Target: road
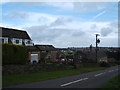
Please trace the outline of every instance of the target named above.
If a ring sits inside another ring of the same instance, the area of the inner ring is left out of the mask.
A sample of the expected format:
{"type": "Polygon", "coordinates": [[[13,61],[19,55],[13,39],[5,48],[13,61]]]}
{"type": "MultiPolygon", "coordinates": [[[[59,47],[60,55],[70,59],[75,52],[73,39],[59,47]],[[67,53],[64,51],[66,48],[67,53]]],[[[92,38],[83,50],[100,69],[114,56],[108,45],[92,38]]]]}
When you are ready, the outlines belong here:
{"type": "Polygon", "coordinates": [[[100,87],[109,80],[113,77],[119,74],[120,74],[118,71],[119,71],[120,66],[113,66],[115,67],[111,67],[104,70],[92,72],[82,74],[73,76],[66,77],[57,79],[49,80],[38,82],[31,83],[29,84],[25,84],[13,86],[7,87],[8,88],[98,88],[100,87]]]}

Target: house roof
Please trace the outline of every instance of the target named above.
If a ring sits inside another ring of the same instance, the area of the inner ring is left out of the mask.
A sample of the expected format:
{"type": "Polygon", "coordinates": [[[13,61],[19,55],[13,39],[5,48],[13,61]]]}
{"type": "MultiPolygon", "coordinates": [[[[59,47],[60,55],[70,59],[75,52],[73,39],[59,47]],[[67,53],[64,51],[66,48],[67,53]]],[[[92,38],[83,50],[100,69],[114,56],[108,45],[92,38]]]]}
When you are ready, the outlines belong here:
{"type": "Polygon", "coordinates": [[[51,45],[34,45],[37,47],[41,50],[46,51],[55,51],[57,49],[51,45]]]}
{"type": "Polygon", "coordinates": [[[15,38],[26,39],[30,39],[31,41],[31,39],[26,31],[14,29],[10,28],[0,27],[0,33],[2,30],[2,37],[6,37],[15,38]]]}
{"type": "Polygon", "coordinates": [[[39,49],[34,46],[26,46],[27,50],[30,51],[41,51],[39,49]]]}

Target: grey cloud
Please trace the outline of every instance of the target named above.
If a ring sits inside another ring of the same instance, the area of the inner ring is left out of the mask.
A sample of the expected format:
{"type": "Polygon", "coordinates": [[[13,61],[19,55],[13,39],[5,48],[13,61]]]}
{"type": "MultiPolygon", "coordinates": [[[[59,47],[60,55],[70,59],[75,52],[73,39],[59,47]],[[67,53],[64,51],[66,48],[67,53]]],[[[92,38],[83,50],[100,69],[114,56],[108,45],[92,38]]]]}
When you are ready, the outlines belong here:
{"type": "Polygon", "coordinates": [[[37,6],[43,6],[45,4],[42,2],[27,2],[26,1],[25,6],[29,8],[37,6]]]}
{"type": "Polygon", "coordinates": [[[105,3],[99,2],[75,2],[74,5],[74,10],[80,12],[88,12],[98,10],[103,9],[105,5],[105,3]]]}
{"type": "Polygon", "coordinates": [[[102,28],[101,30],[101,34],[102,36],[106,36],[110,34],[111,32],[112,34],[112,30],[109,28],[102,28]]]}
{"type": "MultiPolygon", "coordinates": [[[[64,28],[52,28],[48,26],[44,25],[40,26],[36,26],[28,27],[26,29],[30,34],[33,41],[41,42],[45,42],[48,43],[48,42],[56,44],[60,43],[63,38],[71,42],[73,41],[70,41],[72,37],[76,38],[76,36],[80,36],[81,37],[84,33],[84,32],[70,29],[64,28]],[[66,37],[70,37],[69,39],[66,37]],[[56,40],[57,42],[58,43],[55,42],[56,40]],[[59,41],[60,39],[60,42],[57,41],[59,41]]],[[[63,39],[64,43],[65,44],[66,43],[63,39]]]]}
{"type": "Polygon", "coordinates": [[[57,18],[52,24],[51,22],[51,26],[52,26],[65,25],[65,23],[74,21],[72,19],[72,18],[58,17],[60,18],[57,18]]]}
{"type": "Polygon", "coordinates": [[[29,17],[29,14],[28,14],[24,12],[15,11],[8,13],[8,15],[7,16],[11,18],[14,18],[25,19],[29,17]]]}
{"type": "Polygon", "coordinates": [[[91,27],[91,29],[96,29],[97,27],[96,23],[95,25],[94,23],[91,27]]]}
{"type": "Polygon", "coordinates": [[[115,22],[111,22],[110,25],[111,27],[118,28],[118,22],[120,25],[120,22],[114,21],[115,22]]]}
{"type": "Polygon", "coordinates": [[[80,30],[75,32],[71,35],[75,37],[80,37],[86,34],[84,33],[86,32],[84,32],[80,30]]]}
{"type": "Polygon", "coordinates": [[[41,25],[39,26],[35,26],[27,27],[26,29],[31,36],[31,39],[35,42],[41,44],[51,44],[57,47],[68,47],[72,46],[73,47],[78,46],[76,47],[81,46],[87,46],[91,44],[94,40],[92,39],[91,38],[90,34],[85,32],[86,31],[79,30],[81,29],[77,30],[79,29],[76,30],[64,28],[55,28],[45,25],[41,25]]]}
{"type": "Polygon", "coordinates": [[[45,22],[49,20],[45,17],[43,16],[42,16],[37,20],[40,22],[45,22]]]}
{"type": "Polygon", "coordinates": [[[50,39],[55,37],[55,33],[53,33],[54,31],[49,29],[48,26],[44,25],[40,26],[35,26],[29,27],[27,28],[29,32],[30,33],[32,38],[35,40],[41,41],[46,40],[52,40],[50,39]]]}
{"type": "Polygon", "coordinates": [[[45,5],[49,5],[55,7],[57,7],[59,9],[63,9],[70,10],[78,12],[89,12],[99,10],[105,8],[107,6],[105,2],[59,2],[55,3],[55,6],[53,1],[53,4],[52,2],[50,3],[46,2],[48,3],[42,3],[45,5]],[[63,7],[63,4],[65,6],[66,4],[66,7],[63,7]],[[71,5],[72,6],[67,6],[67,5],[71,5]],[[61,6],[60,7],[60,5],[61,5],[61,6]]]}
{"type": "Polygon", "coordinates": [[[60,37],[65,31],[66,33],[66,29],[58,28],[60,29],[54,28],[51,29],[49,26],[43,25],[41,26],[36,26],[28,27],[26,28],[30,34],[33,40],[42,41],[40,42],[44,41],[48,41],[48,42],[52,41],[58,37],[60,37]]]}

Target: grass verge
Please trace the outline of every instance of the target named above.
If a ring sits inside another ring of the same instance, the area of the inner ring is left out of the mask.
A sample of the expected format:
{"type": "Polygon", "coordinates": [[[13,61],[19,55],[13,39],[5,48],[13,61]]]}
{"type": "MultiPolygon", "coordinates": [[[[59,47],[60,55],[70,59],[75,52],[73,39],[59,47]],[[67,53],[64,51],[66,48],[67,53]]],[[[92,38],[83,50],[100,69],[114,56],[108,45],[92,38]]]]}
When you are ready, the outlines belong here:
{"type": "Polygon", "coordinates": [[[85,68],[80,68],[80,70],[88,72],[97,71],[106,69],[103,67],[90,67],[92,68],[87,67],[85,68]]]}
{"type": "Polygon", "coordinates": [[[105,90],[107,88],[112,90],[117,89],[119,89],[120,87],[120,75],[113,77],[112,79],[102,86],[102,90],[105,90]]]}
{"type": "Polygon", "coordinates": [[[81,74],[81,71],[83,73],[84,72],[88,72],[100,70],[102,70],[105,68],[97,67],[87,68],[89,67],[85,68],[81,68],[77,69],[65,70],[54,71],[48,72],[41,72],[31,73],[21,74],[7,75],[3,75],[2,77],[2,81],[3,87],[14,85],[21,84],[29,83],[34,82],[46,80],[58,78],[69,76],[81,74]]]}

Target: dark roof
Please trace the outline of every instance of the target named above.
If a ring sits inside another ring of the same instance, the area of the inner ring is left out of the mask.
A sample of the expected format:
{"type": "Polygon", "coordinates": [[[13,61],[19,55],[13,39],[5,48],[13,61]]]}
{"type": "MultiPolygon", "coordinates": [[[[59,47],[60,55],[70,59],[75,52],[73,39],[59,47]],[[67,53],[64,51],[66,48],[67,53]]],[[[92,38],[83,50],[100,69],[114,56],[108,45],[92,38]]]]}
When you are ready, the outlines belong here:
{"type": "Polygon", "coordinates": [[[30,39],[31,41],[31,39],[26,31],[19,30],[10,28],[0,27],[0,33],[2,30],[2,37],[6,37],[15,38],[28,39],[30,39]]]}
{"type": "Polygon", "coordinates": [[[46,51],[53,51],[57,49],[51,45],[34,45],[37,47],[41,50],[46,51]]]}
{"type": "Polygon", "coordinates": [[[34,46],[26,46],[28,51],[41,51],[39,49],[34,46]]]}
{"type": "Polygon", "coordinates": [[[56,48],[59,50],[70,50],[67,48],[56,48]]]}

